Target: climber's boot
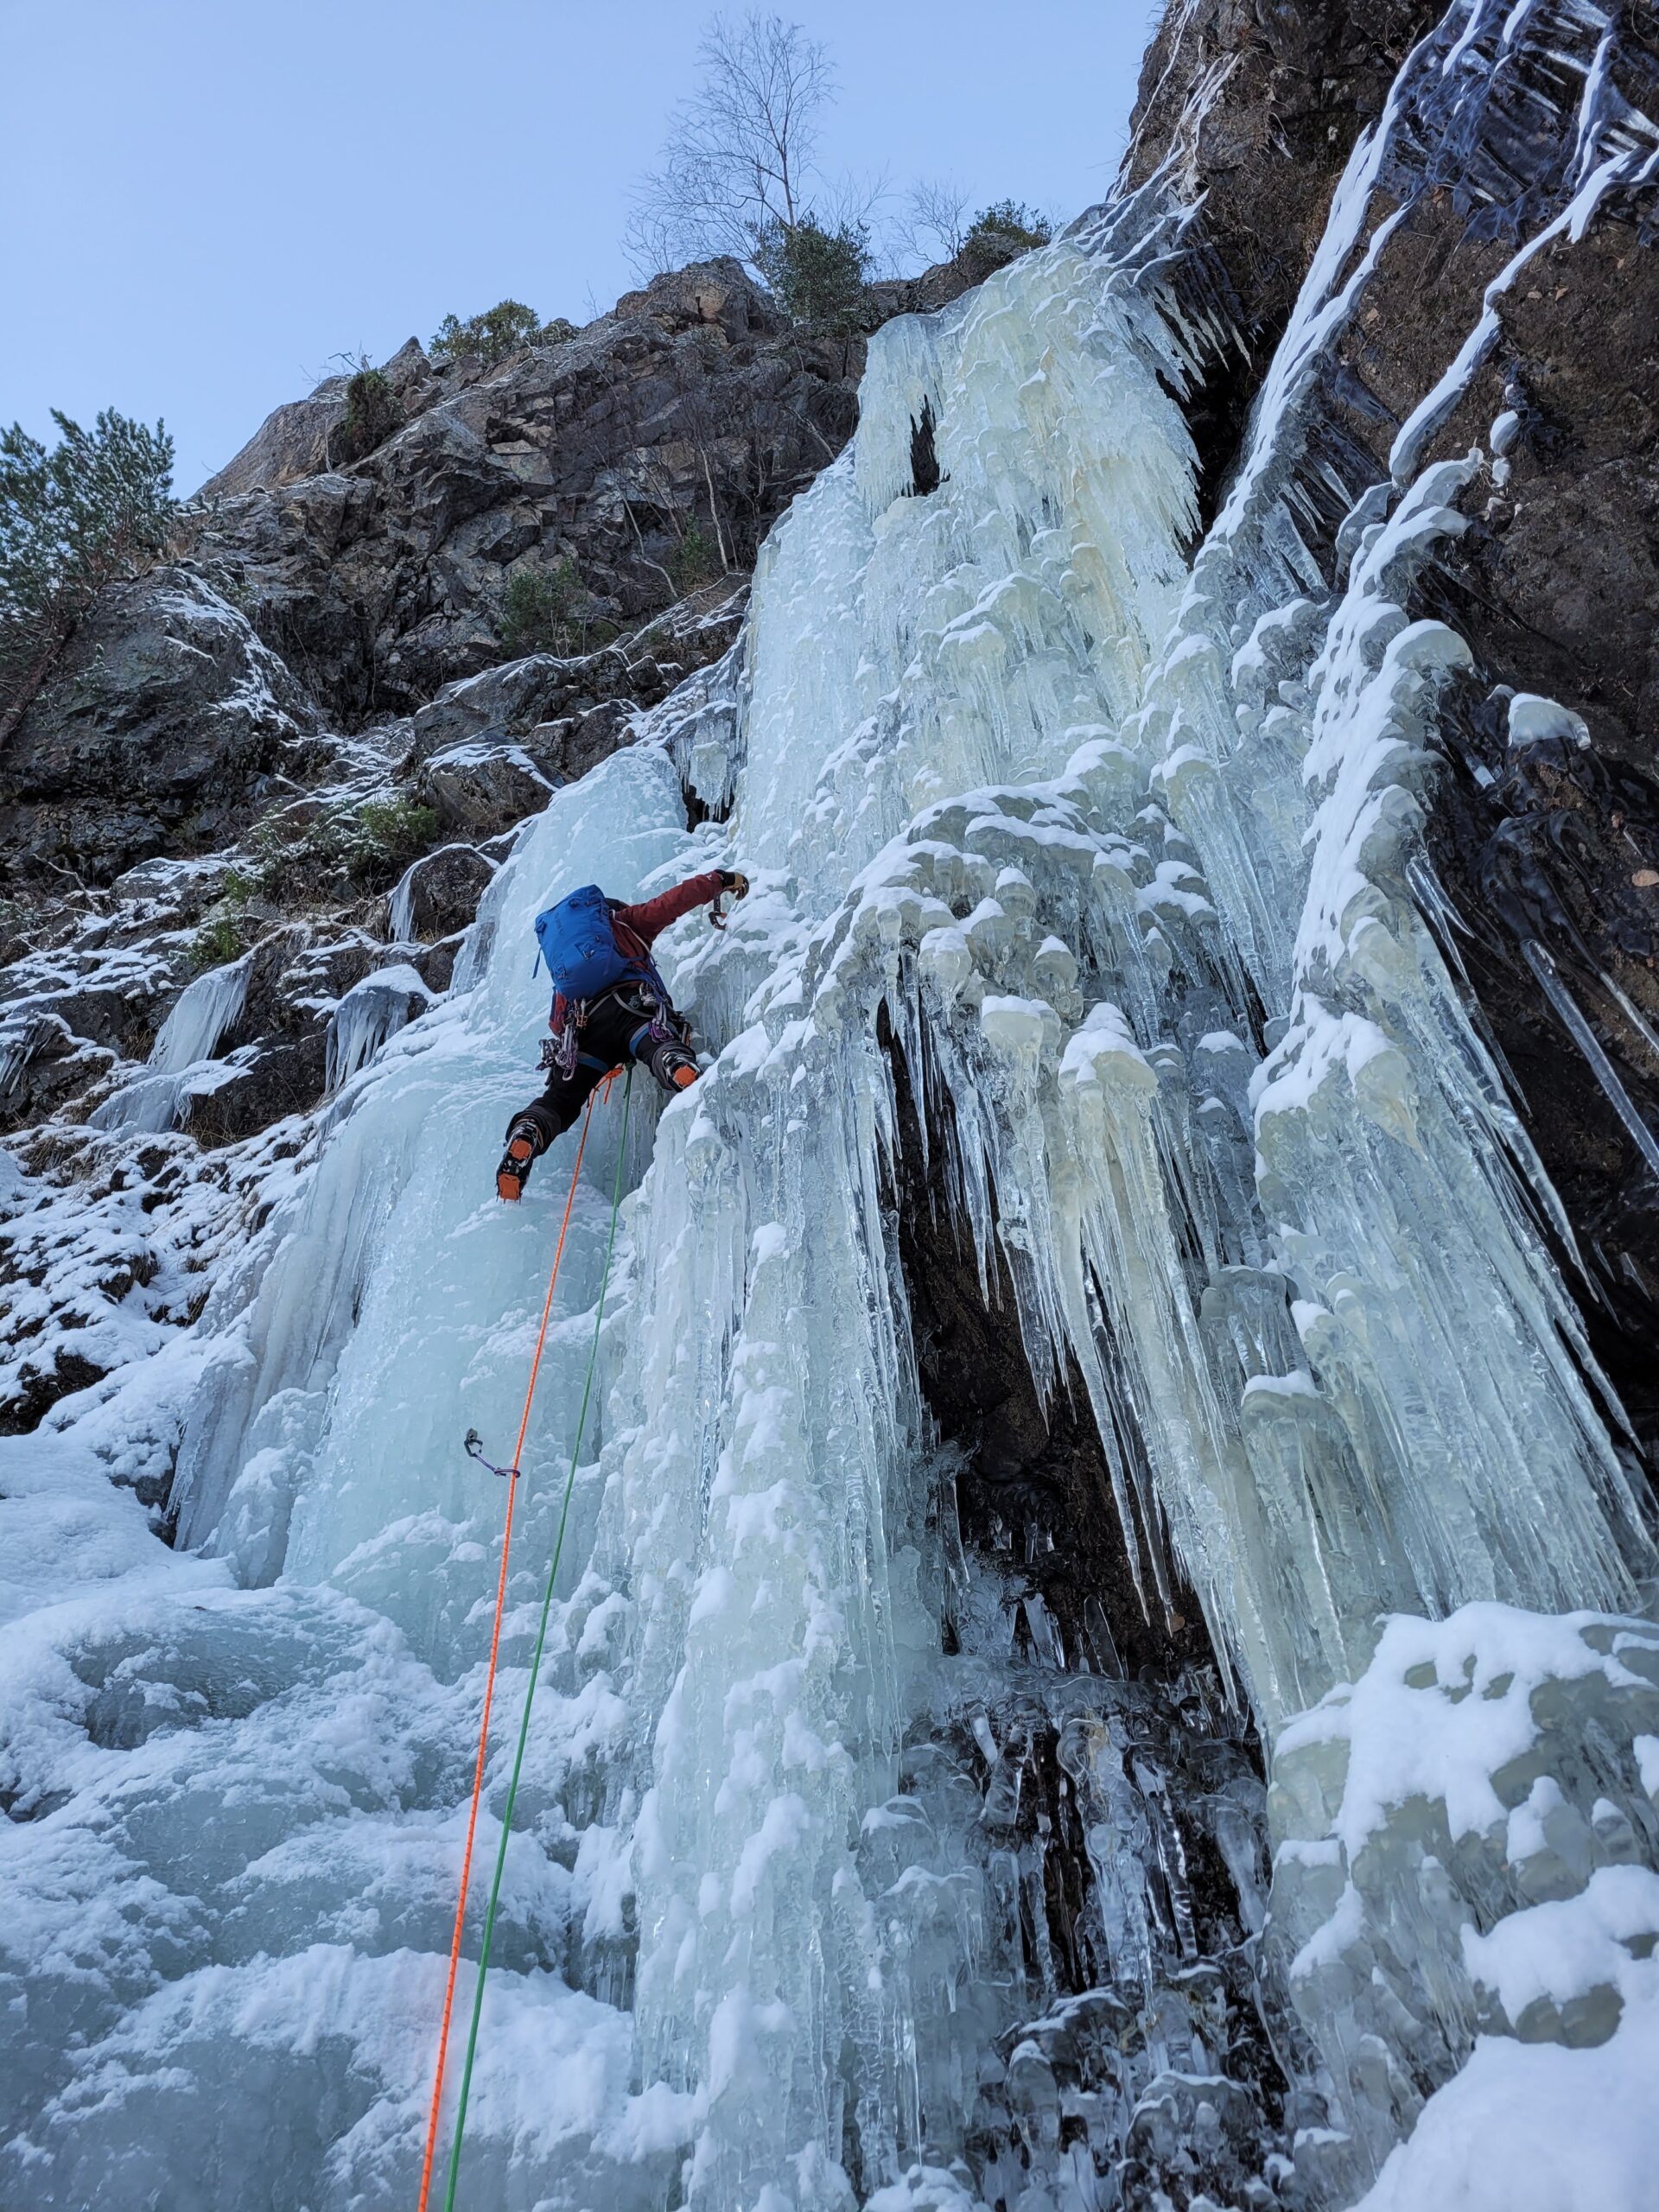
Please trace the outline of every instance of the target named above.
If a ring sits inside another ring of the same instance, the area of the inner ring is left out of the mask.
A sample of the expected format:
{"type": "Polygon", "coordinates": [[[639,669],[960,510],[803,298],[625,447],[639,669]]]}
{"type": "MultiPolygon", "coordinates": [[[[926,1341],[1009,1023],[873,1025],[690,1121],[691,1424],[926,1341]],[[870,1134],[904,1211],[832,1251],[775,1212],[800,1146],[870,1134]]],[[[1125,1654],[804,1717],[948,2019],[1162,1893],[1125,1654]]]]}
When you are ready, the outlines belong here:
{"type": "Polygon", "coordinates": [[[682,1044],[674,1040],[663,1040],[655,1045],[649,1056],[650,1071],[658,1082],[671,1091],[683,1090],[696,1082],[699,1073],[694,1055],[682,1044]]]}
{"type": "Polygon", "coordinates": [[[508,1134],[506,1147],[497,1171],[498,1194],[504,1201],[517,1202],[521,1197],[533,1162],[543,1148],[541,1133],[534,1122],[524,1116],[513,1122],[508,1134]]]}

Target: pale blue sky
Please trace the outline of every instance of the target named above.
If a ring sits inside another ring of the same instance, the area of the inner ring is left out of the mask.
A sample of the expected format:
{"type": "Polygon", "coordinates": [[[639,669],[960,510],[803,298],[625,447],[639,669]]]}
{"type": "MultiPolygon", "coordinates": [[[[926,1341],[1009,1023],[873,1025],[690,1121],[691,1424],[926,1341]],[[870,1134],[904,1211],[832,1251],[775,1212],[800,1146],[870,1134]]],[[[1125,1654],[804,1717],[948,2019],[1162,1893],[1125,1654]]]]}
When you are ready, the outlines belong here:
{"type": "MultiPolygon", "coordinates": [[[[178,443],[177,486],[187,493],[229,458],[275,404],[303,392],[342,349],[384,359],[412,333],[426,340],[448,310],[467,315],[508,295],[582,322],[633,283],[619,245],[631,182],[654,158],[671,105],[690,85],[706,6],[641,0],[582,6],[563,0],[0,0],[0,418],[48,435],[51,405],[86,420],[105,404],[169,427],[178,443]]],[[[782,0],[778,10],[830,45],[842,88],[823,133],[826,167],[957,179],[976,204],[1007,195],[1068,214],[1099,197],[1116,168],[1152,0],[782,0]]]]}

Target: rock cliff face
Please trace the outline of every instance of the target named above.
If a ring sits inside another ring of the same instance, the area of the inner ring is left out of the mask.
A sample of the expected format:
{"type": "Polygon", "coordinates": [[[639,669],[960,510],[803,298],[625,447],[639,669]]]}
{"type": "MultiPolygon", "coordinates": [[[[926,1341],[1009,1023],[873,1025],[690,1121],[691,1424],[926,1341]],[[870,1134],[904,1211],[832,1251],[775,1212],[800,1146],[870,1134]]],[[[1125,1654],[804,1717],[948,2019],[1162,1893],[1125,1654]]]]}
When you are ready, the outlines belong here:
{"type": "Polygon", "coordinates": [[[0,754],[0,842],[16,884],[107,883],[132,862],[160,853],[212,849],[244,828],[275,774],[302,772],[321,716],[310,695],[251,626],[243,612],[195,569],[173,566],[105,590],[76,632],[54,677],[0,754]]]}
{"type": "Polygon", "coordinates": [[[477,673],[502,658],[495,626],[502,590],[517,569],[574,563],[589,620],[630,624],[680,595],[690,534],[715,570],[743,571],[781,507],[843,446],[854,423],[861,338],[791,327],[734,262],[719,262],[660,277],[566,342],[522,351],[494,368],[429,361],[411,340],[385,372],[408,419],[380,445],[351,467],[329,467],[346,405],[341,378],[276,416],[203,492],[208,510],[195,526],[196,553],[237,579],[255,628],[296,667],[330,715],[348,723],[423,704],[447,682],[477,673]]]}
{"type": "MultiPolygon", "coordinates": [[[[0,761],[0,849],[38,897],[67,881],[102,887],[137,860],[217,849],[248,827],[276,785],[312,781],[327,753],[293,747],[320,729],[351,732],[426,708],[449,684],[502,665],[501,601],[515,574],[564,569],[577,676],[539,678],[546,712],[654,702],[664,694],[653,659],[625,641],[681,598],[729,597],[776,515],[843,446],[854,424],[866,333],[790,324],[733,261],[662,276],[564,342],[520,349],[499,363],[431,359],[411,338],[383,369],[400,422],[357,461],[346,461],[346,378],[330,377],[308,398],[282,406],[197,496],[181,525],[175,567],[104,595],[0,761]],[[615,653],[588,655],[601,640],[624,640],[615,653]]],[[[970,273],[950,264],[913,282],[872,287],[865,323],[957,296],[970,273]]],[[[591,766],[593,731],[569,758],[591,766]]]]}

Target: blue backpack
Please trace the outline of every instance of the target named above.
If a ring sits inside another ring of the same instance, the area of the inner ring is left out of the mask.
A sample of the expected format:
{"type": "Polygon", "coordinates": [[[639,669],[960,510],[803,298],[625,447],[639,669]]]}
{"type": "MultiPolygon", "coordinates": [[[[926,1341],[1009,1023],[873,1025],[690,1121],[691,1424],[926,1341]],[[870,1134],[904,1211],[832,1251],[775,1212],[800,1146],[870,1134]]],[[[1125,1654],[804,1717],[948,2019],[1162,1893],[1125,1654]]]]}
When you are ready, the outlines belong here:
{"type": "Polygon", "coordinates": [[[572,1001],[592,999],[635,969],[635,964],[619,948],[612,924],[610,902],[599,887],[588,884],[537,916],[535,927],[542,957],[545,961],[556,990],[572,1001]]]}

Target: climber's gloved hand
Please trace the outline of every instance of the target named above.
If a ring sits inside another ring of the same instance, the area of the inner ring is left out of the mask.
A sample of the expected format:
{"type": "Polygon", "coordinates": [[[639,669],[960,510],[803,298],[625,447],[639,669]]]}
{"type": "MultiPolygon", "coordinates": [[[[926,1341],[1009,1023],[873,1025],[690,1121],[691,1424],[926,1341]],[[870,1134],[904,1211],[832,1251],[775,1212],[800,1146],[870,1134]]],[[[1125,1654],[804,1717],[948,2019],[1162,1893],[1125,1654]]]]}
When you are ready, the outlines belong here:
{"type": "Polygon", "coordinates": [[[748,893],[750,887],[748,877],[740,871],[721,869],[718,871],[723,892],[738,899],[745,898],[748,893]]]}

